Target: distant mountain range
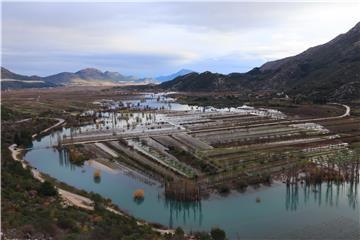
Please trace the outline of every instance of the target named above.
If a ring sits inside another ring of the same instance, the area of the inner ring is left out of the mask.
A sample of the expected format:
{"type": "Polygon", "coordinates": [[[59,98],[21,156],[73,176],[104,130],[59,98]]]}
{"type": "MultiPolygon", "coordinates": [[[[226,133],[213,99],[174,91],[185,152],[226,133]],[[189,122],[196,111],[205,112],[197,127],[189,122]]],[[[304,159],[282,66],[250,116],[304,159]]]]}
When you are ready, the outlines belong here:
{"type": "Polygon", "coordinates": [[[88,68],[78,71],[74,73],[68,72],[64,72],[52,75],[46,77],[34,76],[27,76],[14,73],[2,67],[1,70],[1,75],[2,89],[13,88],[28,88],[51,87],[70,85],[88,86],[91,85],[98,86],[115,85],[138,84],[147,84],[153,82],[154,80],[146,78],[139,78],[132,76],[126,76],[121,74],[117,72],[113,72],[107,71],[103,72],[97,69],[93,68],[88,68]]]}
{"type": "Polygon", "coordinates": [[[133,76],[126,76],[121,74],[117,72],[113,72],[107,71],[103,72],[97,69],[93,68],[87,68],[82,70],[81,70],[74,73],[64,72],[46,77],[46,81],[62,85],[74,84],[76,85],[89,84],[93,83],[95,85],[99,84],[102,85],[111,85],[115,83],[130,83],[128,82],[137,83],[146,83],[152,81],[151,79],[142,78],[138,78],[133,76]]]}
{"type": "Polygon", "coordinates": [[[126,76],[116,72],[102,71],[92,68],[84,69],[74,73],[65,72],[45,77],[19,75],[1,67],[1,77],[2,89],[11,88],[42,87],[51,87],[67,85],[114,85],[118,86],[129,85],[139,85],[149,84],[148,88],[154,90],[203,92],[216,91],[236,91],[244,93],[263,92],[284,92],[290,96],[313,100],[321,100],[334,101],[360,99],[360,23],[359,23],[346,33],[338,36],[329,42],[309,49],[295,56],[265,63],[261,67],[257,67],[246,73],[240,73],[222,74],[209,72],[197,73],[190,70],[183,69],[171,75],[156,77],[155,79],[126,76]],[[158,85],[154,86],[155,81],[166,81],[158,85]]]}
{"type": "Polygon", "coordinates": [[[164,90],[181,91],[240,91],[244,92],[267,91],[285,92],[294,96],[298,95],[310,99],[343,100],[350,99],[360,99],[360,22],[347,33],[338,36],[329,42],[309,49],[298,55],[267,63],[246,73],[232,73],[227,75],[208,72],[200,73],[191,73],[178,77],[173,80],[162,83],[158,87],[164,90]]]}
{"type": "Polygon", "coordinates": [[[107,71],[103,72],[94,68],[89,68],[83,69],[74,73],[70,72],[63,72],[45,77],[41,77],[36,75],[31,76],[21,75],[13,72],[1,66],[1,77],[2,89],[29,88],[34,88],[51,87],[72,85],[85,86],[93,85],[94,86],[109,86],[136,85],[153,84],[173,79],[180,76],[193,72],[192,70],[183,69],[173,74],[158,77],[154,79],[150,78],[140,78],[133,76],[126,76],[116,72],[107,71]]]}
{"type": "Polygon", "coordinates": [[[183,76],[190,73],[194,72],[194,71],[187,69],[182,69],[177,72],[169,75],[160,76],[155,78],[157,80],[161,82],[172,80],[176,78],[176,77],[183,76]]]}

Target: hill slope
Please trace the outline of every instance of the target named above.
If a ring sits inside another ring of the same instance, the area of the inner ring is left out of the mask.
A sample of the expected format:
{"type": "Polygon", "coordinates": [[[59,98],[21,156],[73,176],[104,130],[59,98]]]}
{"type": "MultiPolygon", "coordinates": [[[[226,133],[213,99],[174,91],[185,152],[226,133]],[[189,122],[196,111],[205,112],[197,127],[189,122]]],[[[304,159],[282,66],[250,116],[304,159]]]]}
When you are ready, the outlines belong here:
{"type": "Polygon", "coordinates": [[[4,89],[9,89],[30,88],[36,88],[53,87],[57,86],[56,84],[44,81],[41,77],[37,76],[27,76],[14,73],[5,68],[1,67],[1,88],[4,89]]]}
{"type": "Polygon", "coordinates": [[[261,90],[280,91],[284,91],[292,95],[303,94],[310,98],[319,98],[324,97],[329,100],[342,100],[360,98],[360,22],[356,26],[346,33],[339,36],[325,44],[311,48],[298,55],[266,63],[259,68],[255,68],[247,73],[234,73],[226,75],[207,72],[199,74],[188,74],[167,82],[161,83],[160,88],[178,91],[207,91],[211,90],[220,91],[227,90],[256,91],[261,90]]]}
{"type": "Polygon", "coordinates": [[[27,76],[14,73],[2,67],[1,69],[2,89],[27,88],[31,88],[52,87],[66,85],[115,85],[119,84],[140,83],[146,83],[151,82],[151,79],[139,78],[132,76],[126,76],[121,74],[117,72],[113,72],[107,71],[103,72],[97,69],[93,68],[88,68],[78,71],[74,73],[68,72],[64,72],[52,75],[46,77],[32,76],[27,76]]]}
{"type": "Polygon", "coordinates": [[[136,81],[141,79],[135,77],[123,75],[117,72],[111,72],[107,71],[103,72],[97,69],[93,68],[87,68],[82,70],[81,70],[74,73],[64,72],[49,76],[45,77],[45,81],[50,82],[57,84],[67,85],[70,84],[83,84],[87,83],[92,84],[90,83],[97,84],[95,83],[102,84],[106,84],[126,82],[131,82],[136,81]]]}
{"type": "Polygon", "coordinates": [[[194,71],[187,69],[182,69],[177,72],[169,75],[160,76],[155,78],[157,80],[161,82],[166,81],[172,80],[176,78],[176,77],[183,76],[190,73],[194,72],[194,71]]]}

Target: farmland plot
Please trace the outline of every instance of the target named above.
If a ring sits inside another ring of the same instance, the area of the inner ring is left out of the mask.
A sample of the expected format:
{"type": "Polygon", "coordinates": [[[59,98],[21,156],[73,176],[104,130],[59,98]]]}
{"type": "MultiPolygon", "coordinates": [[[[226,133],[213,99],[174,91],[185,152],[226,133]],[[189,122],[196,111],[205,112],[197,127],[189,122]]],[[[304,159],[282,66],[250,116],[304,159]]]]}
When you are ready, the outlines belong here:
{"type": "Polygon", "coordinates": [[[126,140],[128,141],[128,145],[131,146],[138,151],[144,154],[161,164],[175,172],[185,177],[192,177],[196,174],[195,173],[190,167],[185,165],[171,157],[152,147],[143,142],[138,141],[134,139],[130,139],[132,140],[126,140]]]}
{"type": "MultiPolygon", "coordinates": [[[[345,139],[352,140],[356,139],[360,133],[358,126],[359,120],[354,120],[350,118],[342,119],[317,119],[313,122],[309,120],[305,121],[288,120],[282,115],[275,111],[273,113],[263,110],[252,110],[240,112],[232,111],[213,111],[203,112],[179,111],[162,113],[158,116],[154,114],[146,115],[145,120],[136,120],[134,128],[107,129],[103,135],[97,131],[82,133],[74,137],[73,144],[78,139],[85,140],[90,138],[93,142],[87,144],[99,157],[116,159],[144,170],[149,169],[171,179],[184,180],[192,179],[203,188],[211,187],[241,181],[258,182],[269,181],[270,176],[284,172],[305,161],[317,162],[328,160],[334,156],[335,151],[331,146],[346,144],[345,139]]],[[[138,114],[133,116],[143,116],[138,114]]]]}

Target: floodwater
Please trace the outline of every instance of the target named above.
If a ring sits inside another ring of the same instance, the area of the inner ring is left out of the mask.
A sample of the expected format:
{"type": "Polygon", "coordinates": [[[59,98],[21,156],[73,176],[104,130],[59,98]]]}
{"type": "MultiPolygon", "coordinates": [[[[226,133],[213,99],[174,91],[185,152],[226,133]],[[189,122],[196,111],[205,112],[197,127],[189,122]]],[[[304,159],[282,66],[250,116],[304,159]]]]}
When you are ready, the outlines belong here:
{"type": "MultiPolygon", "coordinates": [[[[104,197],[109,198],[123,210],[137,218],[171,227],[176,227],[180,226],[187,231],[208,231],[213,227],[219,227],[225,230],[229,239],[307,239],[311,238],[324,239],[359,239],[360,235],[359,204],[358,205],[360,188],[358,184],[343,183],[339,185],[326,183],[315,186],[287,186],[281,183],[275,183],[271,186],[265,186],[258,189],[250,189],[244,193],[235,192],[225,197],[214,195],[209,198],[196,203],[169,201],[163,197],[163,188],[159,183],[149,184],[141,180],[147,176],[135,177],[126,171],[110,171],[105,168],[101,169],[101,179],[94,179],[93,174],[98,167],[87,162],[82,166],[73,165],[69,162],[66,152],[49,147],[64,135],[70,135],[70,129],[63,129],[33,142],[33,148],[27,152],[24,158],[34,167],[40,171],[79,189],[99,193],[104,197]],[[138,188],[144,189],[146,198],[141,202],[135,202],[131,194],[138,188]],[[256,201],[257,197],[261,202],[256,201]]],[[[78,131],[89,131],[98,127],[94,124],[75,130],[78,131]]],[[[104,116],[105,120],[102,127],[113,126],[109,119],[104,116]]],[[[141,115],[126,116],[132,119],[138,117],[151,121],[148,117],[141,115]]],[[[118,123],[117,129],[128,125],[118,123]]],[[[181,106],[182,109],[190,106],[181,106]]]]}

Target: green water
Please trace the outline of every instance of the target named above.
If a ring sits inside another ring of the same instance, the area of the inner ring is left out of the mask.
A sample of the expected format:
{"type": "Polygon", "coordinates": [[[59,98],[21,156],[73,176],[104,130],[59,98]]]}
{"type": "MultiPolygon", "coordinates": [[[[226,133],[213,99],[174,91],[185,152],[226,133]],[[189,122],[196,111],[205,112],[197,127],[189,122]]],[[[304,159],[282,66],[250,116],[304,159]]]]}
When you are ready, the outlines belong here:
{"type": "MultiPolygon", "coordinates": [[[[63,129],[56,133],[43,137],[40,141],[33,141],[33,149],[26,153],[25,158],[33,167],[57,179],[77,188],[98,193],[105,197],[110,199],[122,209],[135,217],[151,222],[155,222],[171,227],[180,226],[187,231],[208,231],[213,227],[219,227],[225,230],[229,239],[307,239],[315,236],[319,239],[360,239],[359,200],[359,185],[345,184],[338,185],[325,183],[317,186],[294,186],[288,187],[284,184],[276,183],[269,187],[262,187],[258,189],[250,189],[244,193],[233,193],[226,197],[215,195],[198,203],[184,203],[164,200],[162,186],[158,183],[150,185],[140,181],[138,177],[129,176],[125,171],[115,172],[102,170],[100,182],[95,182],[93,176],[95,168],[87,163],[81,167],[71,164],[68,160],[65,152],[47,147],[56,142],[59,136],[70,135],[70,129],[63,129]],[[145,189],[145,200],[140,203],[133,201],[132,192],[139,188],[145,189]],[[259,196],[260,203],[255,202],[259,196]]],[[[83,132],[96,127],[91,125],[81,128],[83,132]]]]}

